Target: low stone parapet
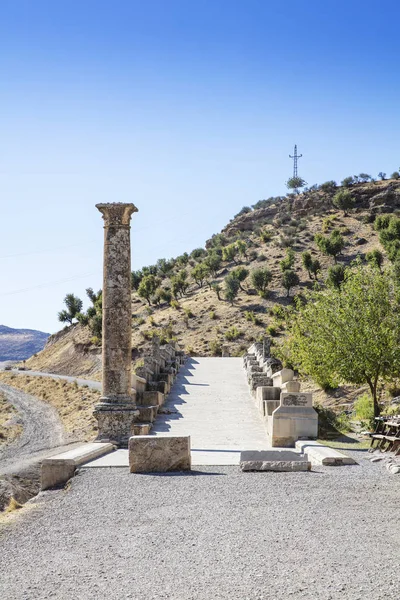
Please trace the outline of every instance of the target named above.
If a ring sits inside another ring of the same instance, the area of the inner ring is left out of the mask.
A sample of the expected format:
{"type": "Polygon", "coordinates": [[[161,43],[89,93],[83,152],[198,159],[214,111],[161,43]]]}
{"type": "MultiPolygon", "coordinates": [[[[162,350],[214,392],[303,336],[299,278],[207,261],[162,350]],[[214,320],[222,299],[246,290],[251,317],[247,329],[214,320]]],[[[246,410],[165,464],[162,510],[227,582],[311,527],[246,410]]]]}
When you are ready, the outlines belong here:
{"type": "Polygon", "coordinates": [[[129,443],[129,464],[131,473],[169,472],[170,471],[186,471],[191,469],[190,436],[152,435],[130,437],[129,443]]]}
{"type": "Polygon", "coordinates": [[[41,467],[41,490],[45,490],[64,485],[69,479],[73,477],[77,467],[92,460],[114,451],[117,447],[110,443],[98,443],[94,442],[92,443],[84,444],[76,448],[49,458],[43,459],[41,467]]]}

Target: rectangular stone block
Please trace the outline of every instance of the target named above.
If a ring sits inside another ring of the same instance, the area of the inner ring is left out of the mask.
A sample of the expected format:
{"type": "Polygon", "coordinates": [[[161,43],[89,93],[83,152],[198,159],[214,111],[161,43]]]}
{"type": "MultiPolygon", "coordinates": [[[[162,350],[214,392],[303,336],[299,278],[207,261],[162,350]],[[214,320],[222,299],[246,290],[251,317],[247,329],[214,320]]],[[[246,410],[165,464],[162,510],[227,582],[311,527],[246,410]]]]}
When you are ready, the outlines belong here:
{"type": "Polygon", "coordinates": [[[293,380],[294,374],[293,370],[284,368],[279,371],[278,371],[272,375],[272,378],[274,387],[280,387],[285,383],[293,380]]]}
{"type": "Polygon", "coordinates": [[[311,470],[311,465],[306,454],[301,454],[289,451],[268,450],[266,451],[245,451],[241,452],[240,461],[240,467],[242,471],[272,471],[279,472],[302,471],[307,471],[311,470]]]}
{"type": "Polygon", "coordinates": [[[141,404],[144,406],[161,406],[164,402],[164,395],[161,393],[157,391],[145,391],[142,396],[142,399],[141,404]]]}
{"type": "Polygon", "coordinates": [[[153,423],[156,418],[158,411],[158,406],[144,406],[138,405],[137,408],[139,412],[139,414],[137,418],[137,422],[144,423],[148,422],[153,423]]]}
{"type": "Polygon", "coordinates": [[[41,490],[45,490],[64,485],[74,474],[76,468],[81,465],[111,452],[115,451],[115,446],[110,443],[87,443],[71,450],[54,456],[49,458],[43,459],[41,467],[41,490]]]}
{"type": "MultiPolygon", "coordinates": [[[[283,384],[282,383],[281,389],[280,387],[281,392],[294,393],[300,392],[300,383],[297,381],[292,380],[294,381],[289,381],[283,384]]],[[[275,388],[278,389],[280,388],[275,388]]]]}
{"type": "Polygon", "coordinates": [[[181,471],[191,470],[190,436],[150,435],[145,436],[135,436],[129,439],[129,464],[131,473],[145,473],[158,472],[181,471]]]}

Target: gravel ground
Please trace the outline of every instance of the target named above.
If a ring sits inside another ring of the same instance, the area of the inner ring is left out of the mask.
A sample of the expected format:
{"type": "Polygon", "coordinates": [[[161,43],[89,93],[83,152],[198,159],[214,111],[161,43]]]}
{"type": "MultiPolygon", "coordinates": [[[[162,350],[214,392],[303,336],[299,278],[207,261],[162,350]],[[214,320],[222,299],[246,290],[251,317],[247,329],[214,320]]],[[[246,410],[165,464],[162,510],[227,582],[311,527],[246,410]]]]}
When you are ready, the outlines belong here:
{"type": "Polygon", "coordinates": [[[52,492],[47,499],[3,528],[0,538],[0,597],[10,600],[70,599],[79,600],[117,599],[220,600],[281,600],[285,599],[334,600],[398,600],[400,596],[399,476],[391,475],[381,466],[362,459],[361,466],[329,468],[320,467],[313,473],[241,473],[237,467],[205,467],[189,474],[131,475],[124,469],[94,469],[81,471],[66,491],[52,492]]]}

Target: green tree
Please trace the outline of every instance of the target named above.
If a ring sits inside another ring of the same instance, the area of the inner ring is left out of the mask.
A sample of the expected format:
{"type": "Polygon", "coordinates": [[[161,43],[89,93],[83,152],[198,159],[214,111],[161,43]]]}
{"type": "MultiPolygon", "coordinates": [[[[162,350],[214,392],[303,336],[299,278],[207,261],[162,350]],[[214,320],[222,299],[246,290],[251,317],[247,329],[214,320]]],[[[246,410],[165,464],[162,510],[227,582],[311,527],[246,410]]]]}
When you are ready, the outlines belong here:
{"type": "Polygon", "coordinates": [[[206,255],[206,250],[203,248],[196,248],[191,252],[190,257],[196,260],[197,261],[202,258],[206,255]]]}
{"type": "Polygon", "coordinates": [[[288,335],[285,350],[291,363],[302,372],[321,384],[328,383],[333,386],[343,383],[359,385],[368,384],[374,403],[374,415],[379,415],[378,388],[380,382],[392,380],[400,375],[400,314],[393,280],[388,272],[380,273],[378,269],[359,265],[347,274],[340,291],[335,288],[327,288],[321,291],[307,293],[305,304],[299,305],[288,326],[288,335]]]}
{"type": "Polygon", "coordinates": [[[221,298],[220,295],[222,290],[221,285],[216,282],[213,282],[211,286],[213,291],[214,291],[217,296],[217,297],[220,302],[221,298]]]}
{"type": "Polygon", "coordinates": [[[66,295],[64,299],[64,304],[66,305],[66,309],[63,310],[58,313],[58,318],[60,322],[66,322],[72,324],[74,319],[76,319],[79,313],[80,315],[83,304],[82,300],[78,297],[71,293],[66,295]]]}
{"type": "Polygon", "coordinates": [[[226,300],[230,302],[232,306],[235,299],[238,294],[240,286],[239,282],[231,273],[224,279],[225,287],[225,296],[226,300]]]}
{"type": "Polygon", "coordinates": [[[157,268],[157,272],[163,276],[168,276],[171,271],[172,271],[174,266],[174,261],[172,260],[168,260],[163,258],[158,260],[156,264],[157,268]]]}
{"type": "Polygon", "coordinates": [[[280,266],[281,271],[283,272],[288,269],[292,269],[294,265],[295,261],[295,254],[292,248],[287,248],[285,258],[281,260],[279,264],[280,266]]]}
{"type": "Polygon", "coordinates": [[[321,234],[316,234],[314,239],[320,251],[324,254],[328,256],[332,256],[336,264],[337,260],[337,255],[339,255],[345,246],[345,242],[339,230],[334,230],[329,237],[324,236],[321,234]]]}
{"type": "Polygon", "coordinates": [[[395,179],[396,180],[400,178],[400,173],[397,171],[396,171],[392,173],[390,177],[391,179],[395,179]]]}
{"type": "Polygon", "coordinates": [[[272,274],[270,270],[266,268],[256,268],[251,273],[251,282],[253,286],[262,297],[266,296],[267,289],[272,279],[272,274]]]}
{"type": "Polygon", "coordinates": [[[320,190],[326,193],[331,193],[335,191],[337,187],[337,183],[333,180],[330,180],[320,185],[320,190]]]}
{"type": "Polygon", "coordinates": [[[385,180],[386,178],[386,173],[382,172],[380,172],[379,171],[378,176],[381,180],[385,180]]]}
{"type": "Polygon", "coordinates": [[[286,183],[287,188],[296,192],[298,192],[299,188],[303,188],[306,184],[305,180],[300,177],[291,177],[286,183]]]}
{"type": "Polygon", "coordinates": [[[339,210],[343,210],[345,216],[347,216],[349,209],[353,208],[355,201],[350,191],[348,190],[341,190],[335,194],[332,201],[335,207],[339,209],[339,210]]]}
{"type": "Polygon", "coordinates": [[[313,259],[311,264],[310,269],[311,274],[313,274],[316,281],[318,278],[318,274],[320,273],[321,269],[321,265],[318,259],[313,259]]]}
{"type": "Polygon", "coordinates": [[[246,290],[241,285],[245,280],[248,277],[249,273],[248,269],[247,269],[243,267],[237,267],[237,268],[231,271],[231,275],[237,279],[239,283],[239,286],[242,291],[246,292],[246,290]]]}
{"type": "Polygon", "coordinates": [[[344,178],[342,182],[341,183],[342,186],[347,188],[348,187],[349,187],[355,183],[354,177],[353,176],[349,176],[349,177],[344,178]]]}
{"type": "Polygon", "coordinates": [[[155,275],[149,274],[150,275],[145,275],[141,281],[137,291],[139,296],[146,299],[149,305],[151,305],[151,298],[155,292],[160,282],[160,281],[155,275]]]}
{"type": "Polygon", "coordinates": [[[223,247],[222,252],[222,257],[225,262],[229,262],[234,261],[232,262],[236,263],[236,256],[238,252],[237,244],[233,243],[227,246],[223,247]]]}
{"type": "Polygon", "coordinates": [[[366,259],[371,265],[377,267],[380,271],[383,264],[383,254],[378,249],[374,249],[366,254],[366,259]]]}
{"type": "Polygon", "coordinates": [[[139,286],[143,276],[142,271],[138,270],[137,271],[133,271],[131,274],[131,283],[132,289],[137,290],[139,286]]]}
{"type": "Polygon", "coordinates": [[[171,289],[172,293],[175,298],[181,297],[185,295],[188,287],[189,287],[189,283],[187,280],[187,270],[183,269],[176,274],[176,275],[171,278],[171,289]]]}
{"type": "Polygon", "coordinates": [[[287,292],[287,297],[289,297],[291,288],[296,286],[299,285],[300,281],[298,276],[296,272],[290,269],[286,269],[282,274],[282,284],[284,288],[287,292]]]}
{"type": "Polygon", "coordinates": [[[346,268],[342,265],[337,265],[329,267],[326,282],[327,286],[333,287],[339,290],[345,278],[346,268]]]}
{"type": "Polygon", "coordinates": [[[191,274],[192,278],[194,279],[199,288],[203,288],[202,287],[210,272],[208,267],[204,262],[200,262],[196,264],[196,266],[192,269],[191,274]]]}
{"type": "Polygon", "coordinates": [[[308,251],[306,251],[302,253],[302,262],[303,266],[307,271],[310,279],[312,279],[312,271],[311,273],[312,265],[313,261],[311,253],[308,251]]]}
{"type": "MultiPolygon", "coordinates": [[[[358,176],[359,181],[362,182],[366,182],[370,180],[371,180],[371,176],[365,173],[360,173],[358,176]]],[[[386,175],[385,173],[384,175],[386,175]]]]}
{"type": "Polygon", "coordinates": [[[207,256],[204,260],[204,263],[208,268],[213,277],[217,277],[221,264],[222,261],[221,254],[214,249],[210,251],[209,252],[207,256]]]}
{"type": "Polygon", "coordinates": [[[245,241],[243,240],[237,240],[236,243],[237,250],[240,256],[244,257],[242,258],[247,258],[247,245],[245,241]]]}

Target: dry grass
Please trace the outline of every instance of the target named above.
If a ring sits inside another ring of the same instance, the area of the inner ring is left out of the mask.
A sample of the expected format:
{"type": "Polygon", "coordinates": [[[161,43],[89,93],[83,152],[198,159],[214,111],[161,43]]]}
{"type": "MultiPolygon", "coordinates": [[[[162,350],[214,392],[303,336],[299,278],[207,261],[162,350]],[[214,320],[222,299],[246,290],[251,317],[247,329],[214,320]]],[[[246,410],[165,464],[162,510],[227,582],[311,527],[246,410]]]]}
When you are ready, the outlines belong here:
{"type": "Polygon", "coordinates": [[[14,512],[14,511],[22,508],[22,504],[21,504],[16,500],[12,497],[11,497],[10,501],[6,509],[5,510],[6,513],[14,512]]]}
{"type": "Polygon", "coordinates": [[[5,372],[0,374],[0,380],[4,383],[34,396],[50,404],[56,408],[66,431],[72,434],[77,439],[86,441],[94,439],[96,432],[96,422],[92,414],[94,405],[99,401],[100,391],[86,387],[80,387],[76,384],[47,377],[39,377],[5,372]]]}
{"type": "Polygon", "coordinates": [[[0,446],[11,443],[22,434],[22,426],[17,421],[18,412],[6,399],[3,394],[0,393],[0,446]]]}

